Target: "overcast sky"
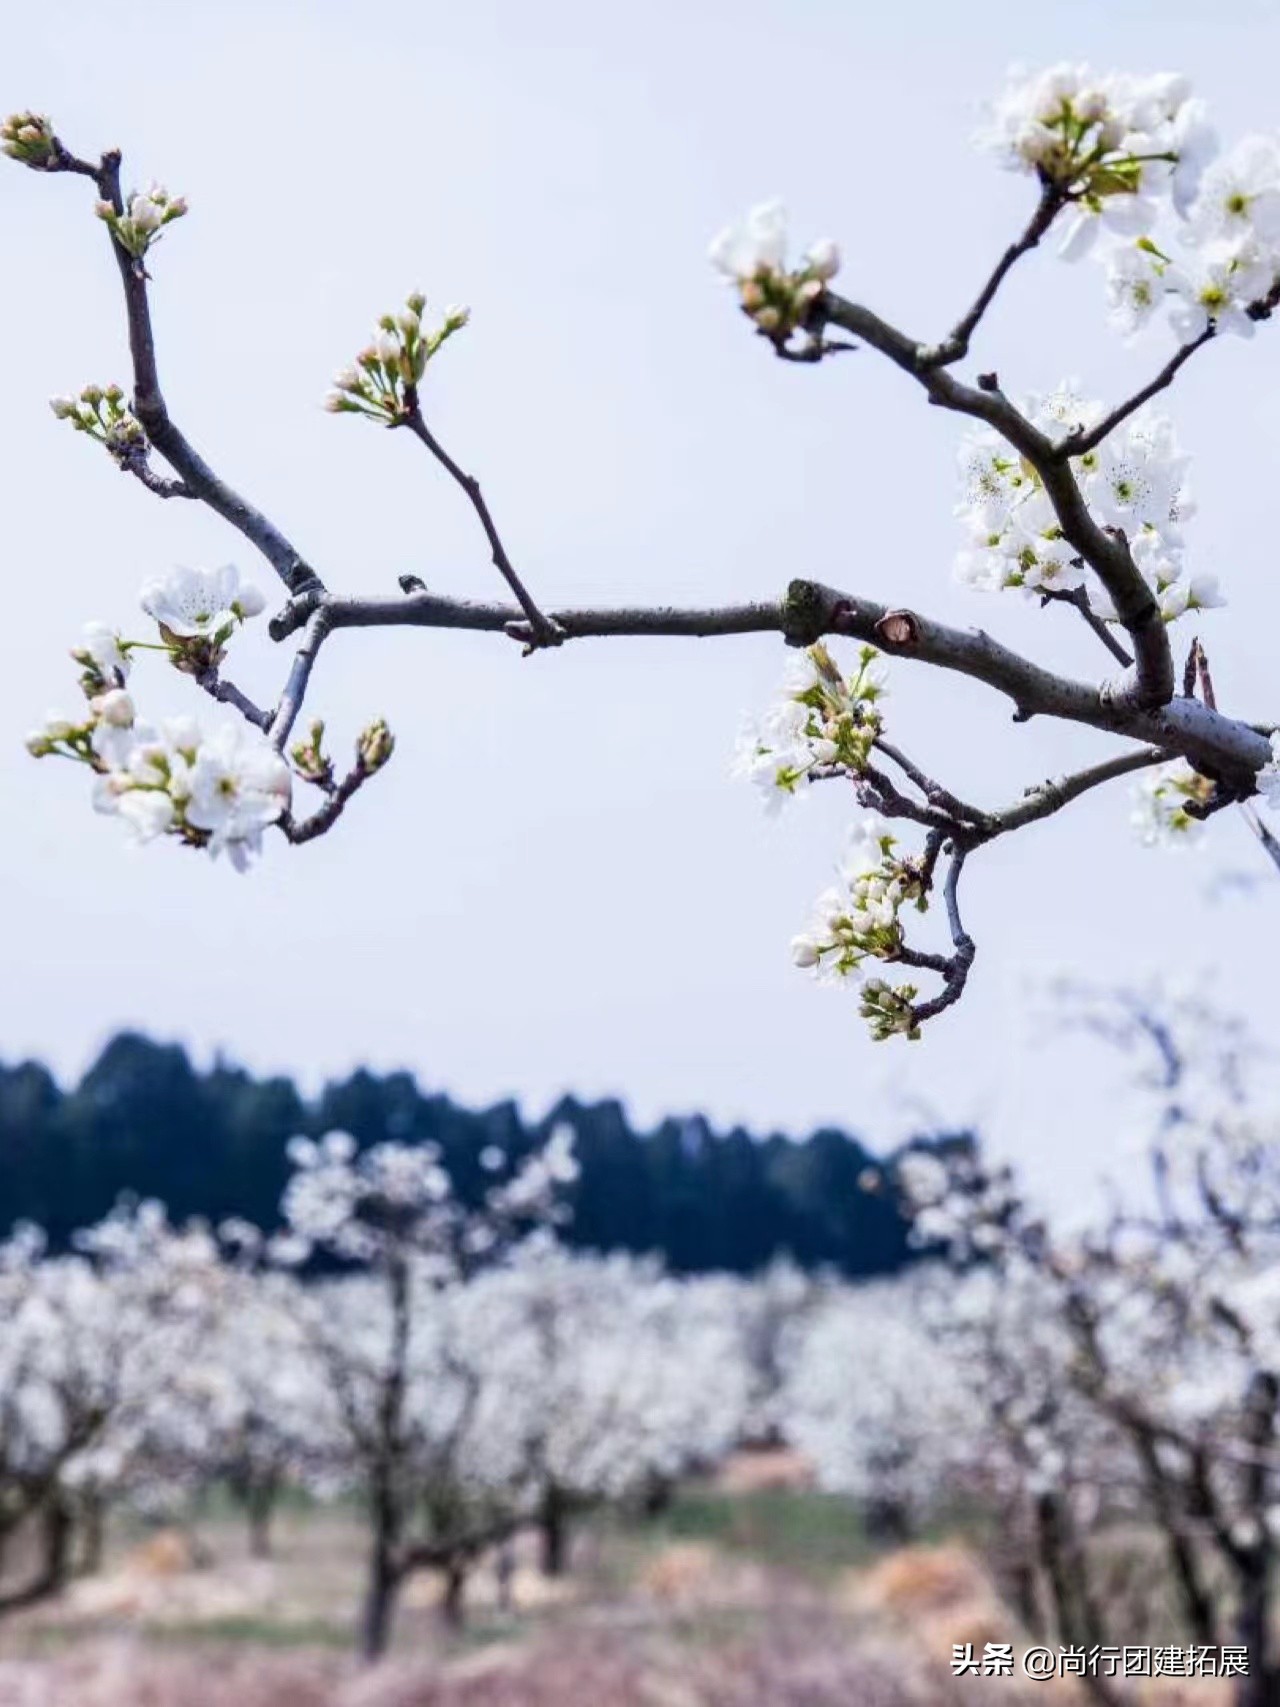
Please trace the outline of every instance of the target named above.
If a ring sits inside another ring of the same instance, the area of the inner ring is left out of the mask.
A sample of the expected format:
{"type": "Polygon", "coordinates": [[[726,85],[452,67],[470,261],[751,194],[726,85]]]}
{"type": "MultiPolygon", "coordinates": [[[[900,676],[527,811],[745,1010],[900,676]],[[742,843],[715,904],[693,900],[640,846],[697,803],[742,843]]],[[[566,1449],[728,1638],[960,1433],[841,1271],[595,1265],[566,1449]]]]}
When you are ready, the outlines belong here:
{"type": "MultiPolygon", "coordinates": [[[[432,424],[485,488],[520,567],[543,603],[769,598],[799,573],[993,630],[1064,670],[1098,670],[1094,643],[1067,618],[955,586],[954,455],[962,430],[868,352],[810,370],[771,361],[704,260],[708,236],[755,199],[785,197],[798,242],[835,235],[847,258],[840,286],[925,338],[944,331],[1026,213],[1033,188],[968,147],[978,105],[1012,62],[1086,56],[1102,66],[1191,72],[1226,135],[1276,125],[1280,17],[1264,0],[977,7],[655,0],[626,10],[579,1],[178,6],[16,8],[6,23],[4,109],[33,106],[83,155],[120,143],[130,184],[158,178],[192,204],[153,258],[161,373],[173,415],[220,472],[272,515],[335,589],[390,593],[405,570],[458,595],[499,591],[466,506],[413,441],[319,409],[328,378],[411,288],[473,306],[473,322],[432,369],[426,401],[432,424]]],[[[315,1083],[359,1063],[400,1067],[473,1103],[514,1095],[538,1112],[562,1089],[623,1096],[639,1120],[696,1108],[761,1130],[840,1122],[883,1142],[918,1120],[975,1121],[1061,1195],[1112,1162],[1118,1142],[1114,1065],[1044,1040],[1028,1017],[1028,984],[1056,969],[1108,979],[1212,969],[1224,999],[1273,1029],[1280,890],[1221,891],[1221,873],[1266,874],[1241,822],[1221,819],[1207,855],[1147,853],[1131,839],[1125,783],[975,858],[965,884],[979,959],[965,1001],[914,1045],[870,1043],[849,997],[811,986],[786,953],[839,852],[850,810],[834,789],[767,823],[751,790],[725,774],[740,713],[765,704],[787,660],[776,638],[586,642],[525,661],[505,639],[416,632],[338,635],[321,657],[311,698],[342,748],[375,712],[399,735],[396,758],[327,840],[293,851],[277,839],[248,878],[170,844],[130,847],[121,825],[90,813],[87,776],[25,756],[21,737],[48,707],[76,703],[67,647],[90,616],[141,634],[136,587],[169,563],[235,561],[268,589],[271,571],[213,515],[153,498],[47,412],[49,394],[128,377],[117,281],[87,183],[0,172],[8,262],[0,272],[2,531],[8,641],[0,694],[6,973],[0,993],[0,1055],[38,1054],[69,1075],[124,1024],[315,1083]]],[[[1188,537],[1196,567],[1219,572],[1232,604],[1203,623],[1221,699],[1250,718],[1274,717],[1280,330],[1225,342],[1193,364],[1173,403],[1201,506],[1188,537]]],[[[976,354],[1015,393],[1077,374],[1099,396],[1121,396],[1163,361],[1168,334],[1127,350],[1106,330],[1100,270],[1043,257],[1016,275],[976,354]]],[[[964,796],[993,804],[1107,746],[1096,734],[1011,724],[1006,703],[969,684],[898,664],[888,707],[895,735],[964,796]]],[[[267,702],[286,665],[261,632],[236,643],[235,678],[267,702]]],[[[134,677],[146,707],[222,714],[155,661],[134,677]]]]}

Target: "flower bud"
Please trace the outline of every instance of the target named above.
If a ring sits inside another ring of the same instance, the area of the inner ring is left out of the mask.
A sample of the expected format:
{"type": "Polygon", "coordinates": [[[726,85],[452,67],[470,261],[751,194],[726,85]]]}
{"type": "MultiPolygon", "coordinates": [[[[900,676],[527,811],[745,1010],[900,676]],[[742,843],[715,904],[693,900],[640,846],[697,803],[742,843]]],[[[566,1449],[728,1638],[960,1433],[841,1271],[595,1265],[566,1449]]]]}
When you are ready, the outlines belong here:
{"type": "Polygon", "coordinates": [[[412,292],[407,299],[407,309],[416,317],[420,317],[426,307],[426,297],[420,292],[412,292]]]}
{"type": "Polygon", "coordinates": [[[163,209],[147,195],[139,194],[133,197],[129,204],[128,216],[136,230],[145,235],[150,235],[158,230],[163,220],[163,209]]]}
{"type": "Polygon", "coordinates": [[[464,305],[452,305],[445,308],[444,319],[446,328],[451,331],[465,326],[469,321],[471,312],[469,307],[464,305]]]}
{"type": "Polygon", "coordinates": [[[809,272],[815,277],[824,281],[831,279],[839,272],[841,261],[840,252],[836,243],[830,239],[821,239],[814,243],[805,254],[805,261],[809,272]]]}
{"type": "Polygon", "coordinates": [[[48,117],[30,112],[22,112],[10,116],[0,124],[0,146],[5,154],[27,165],[38,168],[48,166],[55,152],[56,138],[48,117]]]}
{"type": "Polygon", "coordinates": [[[68,396],[57,396],[49,400],[49,406],[54,415],[58,419],[74,418],[77,412],[75,400],[68,396]]]}
{"type": "Polygon", "coordinates": [[[356,749],[358,762],[367,774],[372,775],[386,764],[394,750],[394,737],[384,719],[378,718],[364,729],[359,736],[356,749]]]}
{"type": "Polygon", "coordinates": [[[91,700],[90,707],[100,721],[117,728],[129,728],[134,724],[136,713],[134,703],[128,692],[121,688],[115,688],[91,700]]]}

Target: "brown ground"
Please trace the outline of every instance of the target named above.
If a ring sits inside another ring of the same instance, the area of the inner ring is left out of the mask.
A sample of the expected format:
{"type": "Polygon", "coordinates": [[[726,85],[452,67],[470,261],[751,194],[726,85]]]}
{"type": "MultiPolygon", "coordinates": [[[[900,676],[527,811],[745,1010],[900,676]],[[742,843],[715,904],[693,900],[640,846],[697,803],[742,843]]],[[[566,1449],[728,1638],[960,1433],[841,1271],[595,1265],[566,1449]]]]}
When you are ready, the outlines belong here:
{"type": "MultiPolygon", "coordinates": [[[[471,1627],[461,1639],[443,1633],[430,1580],[414,1582],[402,1608],[393,1658],[371,1671],[358,1668],[348,1653],[348,1633],[359,1584],[360,1536],[353,1519],[342,1513],[308,1513],[281,1523],[273,1561],[250,1561],[239,1528],[224,1520],[200,1526],[196,1546],[175,1531],[117,1547],[102,1575],[77,1582],[60,1601],[0,1623],[0,1707],[1033,1707],[1067,1707],[1078,1699],[1063,1685],[950,1677],[952,1642],[1016,1639],[1013,1623],[974,1556],[959,1544],[905,1549],[860,1568],[839,1567],[818,1578],[708,1540],[606,1530],[579,1537],[571,1579],[549,1584],[536,1574],[526,1547],[516,1574],[514,1614],[498,1611],[491,1570],[480,1571],[469,1594],[471,1627]]],[[[1187,1707],[1223,1707],[1213,1683],[1189,1685],[1187,1707]]],[[[1150,1699],[1172,1707],[1182,1698],[1167,1693],[1150,1699]]]]}

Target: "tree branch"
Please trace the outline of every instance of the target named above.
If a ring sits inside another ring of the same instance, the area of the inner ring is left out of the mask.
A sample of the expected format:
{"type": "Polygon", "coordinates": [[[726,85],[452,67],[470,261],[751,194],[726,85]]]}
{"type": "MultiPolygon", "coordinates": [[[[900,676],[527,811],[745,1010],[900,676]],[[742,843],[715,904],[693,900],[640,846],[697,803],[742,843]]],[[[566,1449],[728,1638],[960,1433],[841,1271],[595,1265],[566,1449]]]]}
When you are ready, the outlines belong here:
{"type": "Polygon", "coordinates": [[[329,794],[322,805],[306,819],[298,821],[288,811],[276,821],[288,841],[294,845],[304,844],[326,833],[338,820],[353,797],[373,773],[358,758],[355,766],[329,794]]]}
{"type": "MultiPolygon", "coordinates": [[[[971,843],[956,838],[952,843],[950,861],[944,885],[944,897],[954,954],[932,967],[942,973],[944,982],[942,991],[932,999],[914,1006],[912,1012],[914,1023],[919,1026],[956,1003],[962,997],[976,954],[976,945],[964,928],[959,910],[958,893],[959,880],[971,843]]],[[[916,964],[927,964],[924,959],[917,957],[916,964]]],[[[905,954],[901,958],[911,965],[911,960],[905,954]]]]}
{"type": "Polygon", "coordinates": [[[1082,587],[1070,589],[1040,589],[1041,605],[1052,602],[1064,603],[1076,609],[1095,635],[1119,663],[1127,668],[1133,665],[1133,657],[1116,639],[1105,622],[1090,607],[1087,594],[1082,587]]]}
{"type": "MultiPolygon", "coordinates": [[[[1156,709],[1142,710],[1125,697],[1048,671],[980,630],[961,630],[816,583],[793,580],[783,600],[685,609],[670,606],[561,609],[550,614],[567,639],[615,636],[704,636],[780,632],[790,645],[807,646],[830,634],[850,635],[880,648],[887,656],[907,658],[972,677],[1012,699],[1021,720],[1043,714],[1142,741],[1247,782],[1272,757],[1268,738],[1253,726],[1180,697],[1156,709]]],[[[333,628],[416,627],[507,633],[524,639],[524,619],[517,607],[458,600],[430,592],[391,599],[309,594],[287,604],[271,625],[273,639],[289,634],[323,605],[333,628]]]]}
{"type": "Polygon", "coordinates": [[[231,705],[249,722],[265,732],[271,725],[271,715],[260,708],[232,683],[220,677],[216,668],[210,668],[192,676],[197,685],[218,702],[231,705]]]}
{"type": "Polygon", "coordinates": [[[493,562],[502,575],[523,611],[529,633],[527,651],[559,644],[563,638],[555,624],[544,616],[523,583],[509,557],[477,480],[462,469],[443,447],[427,426],[421,412],[415,387],[409,387],[405,393],[409,411],[400,424],[408,428],[423,444],[466,494],[476,513],[490,547],[493,562]]]}
{"type": "Polygon", "coordinates": [[[1123,754],[1064,777],[1048,780],[1027,790],[1022,799],[1005,810],[989,815],[984,840],[992,839],[1054,814],[1088,791],[1107,782],[1166,761],[1167,754],[1156,748],[1144,748],[1123,754]]]}
{"type": "MultiPolygon", "coordinates": [[[[292,594],[321,583],[294,547],[265,516],[224,483],[202,459],[169,416],[159,382],[147,288],[148,276],[142,261],[132,255],[109,233],[123,288],[134,379],[133,411],[150,441],[181,478],[184,491],[168,490],[163,496],[196,496],[246,537],[265,556],[292,594]]],[[[121,156],[118,150],[106,151],[96,167],[75,158],[59,144],[48,169],[75,173],[93,178],[102,199],[120,213],[125,210],[120,181],[121,156]]]]}
{"type": "Polygon", "coordinates": [[[1061,186],[1047,179],[1042,182],[1040,199],[1032,218],[1019,238],[1006,249],[970,309],[941,343],[920,353],[924,366],[938,367],[952,364],[967,355],[972,336],[1010,271],[1022,256],[1037,247],[1068,199],[1061,186]]]}
{"type": "Polygon", "coordinates": [[[1032,465],[1040,480],[1065,538],[1097,575],[1111,598],[1119,621],[1133,640],[1135,663],[1134,675],[1112,690],[1112,697],[1144,710],[1161,706],[1173,697],[1176,682],[1168,636],[1156,599],[1134,561],[1124,536],[1117,530],[1102,529],[1090,513],[1070,467],[1057,455],[1058,446],[1039,430],[1001,393],[994,375],[980,376],[977,387],[962,385],[948,370],[928,361],[931,352],[865,308],[827,290],[814,307],[815,324],[834,323],[869,344],[922,385],[932,403],[989,424],[1032,465]]]}
{"type": "Polygon", "coordinates": [[[303,641],[297,652],[276,710],[265,726],[273,744],[282,751],[301,710],[318,653],[331,629],[332,618],[328,604],[320,604],[309,617],[303,641]]]}
{"type": "Polygon", "coordinates": [[[1197,337],[1180,347],[1151,382],[1110,412],[1091,429],[1071,432],[1054,447],[1054,456],[1063,461],[1086,454],[1104,441],[1114,429],[1151,399],[1167,388],[1185,363],[1215,335],[1216,325],[1211,321],[1197,337]]]}

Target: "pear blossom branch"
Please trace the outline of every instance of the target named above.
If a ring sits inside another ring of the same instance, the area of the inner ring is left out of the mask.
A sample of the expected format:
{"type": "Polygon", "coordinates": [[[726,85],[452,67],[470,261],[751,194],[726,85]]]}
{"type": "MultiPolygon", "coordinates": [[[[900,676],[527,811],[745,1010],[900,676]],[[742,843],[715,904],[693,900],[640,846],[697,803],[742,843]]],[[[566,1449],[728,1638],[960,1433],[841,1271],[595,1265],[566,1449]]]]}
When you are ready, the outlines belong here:
{"type": "Polygon", "coordinates": [[[311,741],[295,748],[293,756],[301,772],[326,792],[326,800],[312,815],[300,821],[286,810],[277,821],[290,844],[303,844],[324,834],[337,822],[358,790],[388,762],[394,750],[394,739],[384,720],[376,719],[361,734],[356,743],[355,762],[341,782],[335,785],[332,780],[332,767],[319,751],[323,725],[313,726],[311,741]]]}
{"type": "Polygon", "coordinates": [[[294,846],[304,844],[326,833],[338,820],[351,800],[372,774],[357,763],[315,812],[300,821],[290,813],[283,814],[277,822],[287,841],[294,846]]]}
{"type": "Polygon", "coordinates": [[[921,384],[933,404],[979,420],[994,428],[1036,470],[1066,539],[1095,572],[1114,604],[1117,618],[1134,643],[1135,673],[1112,690],[1111,697],[1148,710],[1166,703],[1174,694],[1174,670],[1168,636],[1155,597],[1137,566],[1122,532],[1102,528],[1090,513],[1071,469],[1059,458],[1057,444],[1038,428],[1001,392],[995,374],[980,375],[976,386],[967,386],[928,359],[931,352],[863,306],[850,301],[827,289],[812,306],[812,322],[819,327],[830,321],[864,341],[921,384]]]}
{"type": "Polygon", "coordinates": [[[270,714],[260,708],[234,684],[220,676],[216,667],[210,667],[193,675],[193,679],[200,688],[218,702],[232,706],[250,723],[264,732],[268,731],[272,722],[270,714]]]}
{"type": "Polygon", "coordinates": [[[965,357],[973,335],[1011,270],[1022,257],[1037,247],[1069,199],[1062,186],[1046,177],[1042,182],[1041,195],[1034,214],[1020,237],[1006,249],[972,306],[943,341],[922,353],[923,364],[933,367],[948,366],[965,357]]]}
{"type": "MultiPolygon", "coordinates": [[[[969,676],[1011,698],[1021,721],[1038,715],[1071,721],[1151,743],[1173,756],[1184,756],[1247,779],[1271,760],[1271,745],[1259,728],[1180,697],[1152,710],[1138,709],[1123,696],[1049,671],[980,630],[962,630],[812,581],[796,580],[781,600],[712,607],[643,606],[557,609],[549,614],[566,639],[623,636],[701,637],[778,632],[793,646],[806,646],[828,634],[852,635],[887,653],[969,676]]],[[[271,624],[272,638],[280,639],[302,625],[321,604],[329,612],[332,628],[413,627],[504,633],[522,641],[528,638],[519,609],[425,592],[389,599],[310,593],[288,603],[271,624]]]]}
{"type": "MultiPolygon", "coordinates": [[[[73,156],[56,137],[51,139],[47,160],[37,169],[82,175],[92,179],[112,216],[107,222],[123,288],[134,379],[133,411],[151,443],[180,476],[183,490],[167,490],[161,496],[196,496],[252,542],[294,594],[320,582],[296,549],[265,516],[218,477],[171,419],[160,386],[147,287],[148,277],[141,253],[131,252],[122,239],[120,221],[128,217],[121,186],[121,151],[106,150],[96,166],[73,156]]],[[[134,469],[152,491],[159,489],[134,469]]]]}
{"type": "Polygon", "coordinates": [[[477,479],[464,471],[430,430],[421,412],[416,386],[410,385],[406,390],[407,413],[399,423],[411,431],[461,488],[474,509],[490,547],[493,561],[519,604],[524,615],[527,641],[526,653],[544,647],[558,645],[564,637],[553,622],[543,615],[515,568],[504,545],[477,479]]]}
{"type": "Polygon", "coordinates": [[[1181,345],[1155,377],[1146,385],[1112,410],[1090,429],[1078,428],[1070,432],[1055,446],[1054,455],[1060,461],[1086,454],[1100,445],[1121,424],[1149,401],[1169,387],[1185,363],[1216,335],[1216,324],[1211,319],[1197,336],[1181,345]]]}

